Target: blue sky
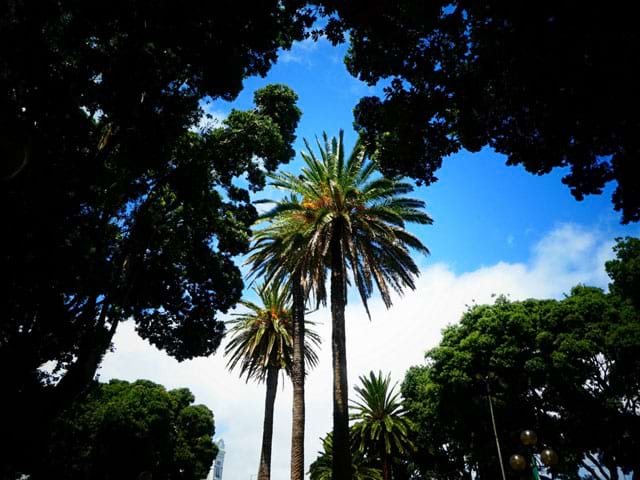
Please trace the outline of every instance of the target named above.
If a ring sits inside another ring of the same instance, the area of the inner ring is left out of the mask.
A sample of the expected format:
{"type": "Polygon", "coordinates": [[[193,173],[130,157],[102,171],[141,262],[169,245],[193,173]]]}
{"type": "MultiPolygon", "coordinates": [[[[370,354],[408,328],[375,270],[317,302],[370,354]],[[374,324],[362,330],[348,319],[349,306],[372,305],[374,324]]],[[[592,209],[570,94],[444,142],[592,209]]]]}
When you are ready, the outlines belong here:
{"type": "MultiPolygon", "coordinates": [[[[391,372],[393,379],[401,381],[407,368],[423,361],[424,352],[438,343],[442,327],[458,321],[467,304],[492,302],[492,294],[504,293],[514,300],[529,298],[559,298],[577,283],[606,287],[608,281],[602,265],[611,255],[613,237],[629,235],[640,236],[640,225],[621,226],[610,202],[611,189],[577,203],[561,182],[562,170],[540,177],[526,173],[522,167],[506,167],[505,158],[486,149],[473,155],[465,151],[446,159],[434,186],[417,188],[414,195],[425,200],[434,225],[412,229],[431,250],[431,256],[417,259],[422,273],[415,292],[409,292],[388,311],[376,298],[370,304],[373,320],[369,322],[359,302],[351,300],[347,310],[347,344],[350,386],[371,369],[391,372]]],[[[247,384],[225,368],[225,360],[220,352],[210,357],[178,363],[139,338],[130,322],[121,325],[115,338],[115,351],[107,354],[100,372],[102,380],[146,378],[172,388],[189,387],[198,401],[207,405],[215,412],[217,432],[226,440],[225,474],[225,480],[244,480],[257,473],[265,389],[261,385],[247,384]]],[[[251,109],[253,91],[269,83],[285,83],[297,92],[303,114],[297,134],[296,151],[303,149],[302,140],[326,132],[334,136],[343,127],[348,147],[355,143],[351,112],[360,97],[377,92],[349,75],[342,61],[346,48],[305,41],[284,53],[266,78],[249,79],[235,103],[215,102],[207,107],[214,118],[223,119],[232,108],[251,109]]],[[[320,437],[331,429],[331,385],[329,312],[323,309],[313,315],[325,342],[319,354],[320,364],[307,379],[307,421],[305,462],[308,468],[320,447],[320,437]]],[[[272,478],[281,479],[289,477],[291,389],[285,381],[276,401],[272,478]]],[[[301,167],[298,158],[284,168],[294,172],[301,167]]],[[[274,194],[267,190],[255,198],[268,198],[274,194]]]]}
{"type": "MultiPolygon", "coordinates": [[[[437,174],[439,181],[429,187],[418,188],[415,195],[427,202],[427,210],[434,219],[434,225],[416,230],[432,253],[432,261],[447,261],[457,273],[501,260],[520,261],[526,258],[530,246],[556,225],[569,222],[596,227],[611,237],[635,234],[640,230],[637,225],[620,226],[618,213],[613,211],[610,199],[613,188],[610,184],[602,195],[589,197],[578,203],[561,180],[566,171],[558,169],[547,175],[538,176],[527,173],[522,167],[506,167],[506,157],[486,148],[479,153],[461,152],[446,159],[437,174]]],[[[291,51],[282,52],[279,61],[265,78],[251,78],[246,81],[244,90],[234,102],[217,101],[207,107],[216,117],[223,117],[233,108],[244,109],[251,108],[253,91],[270,83],[285,83],[299,95],[299,105],[303,114],[297,133],[296,153],[303,149],[302,138],[311,139],[325,131],[330,135],[337,135],[339,129],[344,129],[347,146],[352,146],[355,141],[352,110],[362,96],[382,93],[380,87],[370,87],[351,76],[342,62],[347,46],[334,47],[324,39],[319,42],[309,40],[297,43],[291,51]]],[[[300,167],[301,161],[297,158],[282,169],[297,171],[300,167]]],[[[268,190],[257,197],[270,197],[268,190]]]]}

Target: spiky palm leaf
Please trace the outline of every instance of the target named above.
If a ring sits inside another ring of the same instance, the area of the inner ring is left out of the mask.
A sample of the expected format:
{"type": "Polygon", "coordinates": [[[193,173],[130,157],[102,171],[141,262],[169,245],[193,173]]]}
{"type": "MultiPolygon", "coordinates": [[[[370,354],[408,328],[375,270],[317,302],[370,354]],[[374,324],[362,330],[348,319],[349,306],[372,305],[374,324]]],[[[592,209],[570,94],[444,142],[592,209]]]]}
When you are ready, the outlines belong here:
{"type": "Polygon", "coordinates": [[[400,393],[394,392],[396,385],[390,387],[390,375],[384,376],[380,372],[376,375],[372,370],[368,377],[364,376],[359,377],[361,385],[354,387],[359,399],[352,402],[351,408],[352,412],[351,419],[357,421],[352,427],[353,434],[358,444],[358,451],[367,452],[383,457],[395,454],[402,454],[414,448],[410,436],[410,422],[404,417],[405,413],[402,405],[400,393]]]}
{"type": "MultiPolygon", "coordinates": [[[[240,377],[245,376],[247,380],[252,379],[264,382],[269,366],[274,366],[290,375],[292,360],[292,340],[291,333],[292,323],[289,293],[286,286],[276,283],[268,285],[259,285],[254,289],[262,302],[262,306],[246,300],[239,302],[249,310],[244,313],[234,314],[235,318],[227,323],[231,326],[228,333],[231,338],[225,349],[225,356],[229,357],[227,365],[230,370],[240,367],[240,377]]],[[[320,337],[316,332],[307,328],[305,332],[305,362],[310,366],[316,366],[318,358],[314,348],[320,344],[320,337]]],[[[307,326],[312,326],[313,322],[305,322],[307,326]]]]}
{"type": "MultiPolygon", "coordinates": [[[[322,440],[323,450],[318,453],[318,457],[310,466],[309,476],[311,480],[332,480],[332,462],[333,442],[331,432],[322,440]]],[[[357,450],[354,450],[352,457],[352,480],[382,480],[381,470],[371,467],[365,456],[357,450]]]]}
{"type": "Polygon", "coordinates": [[[376,286],[387,308],[392,304],[390,291],[402,292],[404,288],[415,288],[414,278],[419,272],[410,252],[411,248],[428,255],[428,250],[420,240],[406,230],[406,223],[430,224],[432,220],[423,210],[424,202],[403,196],[414,188],[407,182],[376,176],[375,164],[367,160],[363,146],[359,142],[345,161],[342,130],[338,139],[323,136],[324,144],[318,141],[320,158],[316,157],[309,144],[302,156],[306,165],[299,176],[283,173],[271,175],[272,185],[289,192],[290,196],[280,201],[268,212],[261,217],[262,222],[271,222],[266,228],[256,231],[253,254],[249,258],[254,273],[269,278],[283,278],[294,271],[300,271],[320,302],[326,300],[326,277],[332,239],[338,235],[343,253],[343,270],[349,270],[368,314],[367,300],[376,286]]]}

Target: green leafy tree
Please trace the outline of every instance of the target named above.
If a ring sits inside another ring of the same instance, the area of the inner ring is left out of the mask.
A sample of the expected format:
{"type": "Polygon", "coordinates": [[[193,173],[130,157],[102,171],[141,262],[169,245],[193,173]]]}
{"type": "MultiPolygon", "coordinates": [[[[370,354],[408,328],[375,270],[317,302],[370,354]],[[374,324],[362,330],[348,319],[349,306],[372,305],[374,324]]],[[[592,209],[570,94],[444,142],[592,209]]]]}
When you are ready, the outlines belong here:
{"type": "Polygon", "coordinates": [[[618,238],[614,250],[616,253],[616,258],[605,263],[606,270],[612,281],[609,286],[611,293],[615,294],[633,303],[640,310],[640,238],[627,237],[625,238],[618,238]]]}
{"type": "Polygon", "coordinates": [[[560,455],[561,462],[554,470],[555,476],[578,479],[579,471],[587,471],[596,478],[617,479],[619,470],[628,475],[637,475],[640,470],[636,452],[640,449],[640,395],[640,316],[638,310],[615,294],[608,294],[597,288],[578,286],[563,300],[531,300],[511,302],[501,296],[494,305],[475,306],[464,314],[459,324],[446,328],[440,345],[427,353],[427,366],[410,368],[402,387],[409,419],[417,426],[415,463],[423,476],[446,479],[495,478],[501,476],[488,407],[487,384],[490,388],[503,455],[521,452],[519,433],[526,428],[537,430],[541,444],[552,446],[560,455]]]}
{"type": "Polygon", "coordinates": [[[355,390],[358,395],[359,399],[353,402],[351,419],[357,422],[351,426],[352,434],[358,443],[359,452],[367,452],[372,457],[378,459],[381,465],[383,480],[392,480],[392,465],[394,458],[403,455],[413,449],[411,426],[406,417],[399,392],[394,392],[395,385],[390,388],[390,375],[383,377],[380,371],[377,376],[372,370],[368,377],[364,376],[360,377],[361,386],[356,386],[355,390]]]}
{"type": "MultiPolygon", "coordinates": [[[[88,386],[121,321],[132,317],[141,336],[179,360],[215,353],[224,332],[224,323],[217,319],[217,311],[225,312],[239,300],[244,284],[233,257],[249,249],[250,227],[257,217],[248,189],[258,189],[264,185],[264,169],[272,169],[290,154],[290,140],[301,112],[295,107],[296,95],[285,86],[271,86],[256,92],[254,110],[232,112],[220,126],[204,133],[185,133],[174,145],[166,161],[130,176],[128,170],[134,167],[116,149],[103,166],[97,181],[109,181],[80,203],[84,205],[67,219],[48,217],[41,223],[37,218],[48,210],[33,211],[31,191],[40,181],[29,182],[24,175],[17,176],[2,194],[18,203],[6,221],[15,227],[12,243],[24,236],[21,247],[9,248],[1,260],[12,280],[2,296],[5,319],[1,327],[0,353],[9,395],[5,426],[28,445],[42,437],[38,432],[88,386]],[[247,189],[238,187],[234,179],[248,173],[247,189]],[[19,227],[13,221],[23,223],[24,212],[32,212],[31,225],[19,227]],[[282,103],[281,117],[271,116],[270,107],[282,103]],[[55,366],[52,375],[38,368],[46,362],[55,366]],[[50,221],[61,222],[45,233],[50,221]],[[45,405],[32,415],[33,405],[45,405]]],[[[0,452],[15,462],[32,449],[12,453],[12,443],[0,452]]],[[[75,200],[58,212],[65,217],[75,209],[75,200]]],[[[48,206],[57,208],[54,194],[48,206]]],[[[73,188],[61,194],[75,196],[73,188]]],[[[55,184],[55,177],[46,181],[55,184]]]]}
{"type": "MultiPolygon", "coordinates": [[[[232,369],[239,365],[241,376],[266,383],[266,391],[262,446],[258,476],[258,480],[269,480],[270,473],[273,427],[274,404],[277,391],[278,377],[281,370],[291,376],[293,351],[292,336],[292,318],[290,304],[290,293],[286,285],[272,283],[268,285],[261,285],[255,289],[261,301],[262,306],[245,300],[240,303],[250,310],[246,313],[236,314],[237,318],[229,322],[231,338],[224,351],[229,358],[228,367],[232,369]]],[[[305,329],[305,363],[310,366],[316,366],[318,359],[313,347],[319,345],[321,339],[313,330],[305,329]]]]}
{"type": "MultiPolygon", "coordinates": [[[[311,480],[330,480],[334,478],[332,472],[333,442],[332,435],[330,432],[322,441],[323,450],[318,453],[318,457],[310,466],[309,476],[311,480]]],[[[384,480],[380,470],[371,466],[371,463],[361,450],[354,446],[356,441],[351,441],[351,448],[352,452],[351,461],[351,478],[354,480],[384,480]]]]}
{"type": "Polygon", "coordinates": [[[0,362],[6,395],[1,421],[5,434],[0,442],[0,465],[9,472],[18,465],[28,468],[49,421],[87,388],[121,318],[133,318],[141,335],[180,360],[215,352],[224,328],[216,316],[238,302],[243,288],[240,272],[232,260],[249,248],[250,226],[257,216],[249,195],[264,186],[264,174],[293,157],[292,143],[300,113],[295,105],[296,95],[284,86],[271,86],[257,93],[253,110],[232,112],[218,127],[194,133],[207,103],[217,99],[232,100],[240,91],[245,77],[265,74],[276,59],[278,50],[302,38],[313,17],[302,1],[266,1],[257,5],[228,1],[208,3],[135,0],[94,4],[64,1],[11,0],[0,4],[0,195],[5,241],[0,266],[6,286],[0,295],[0,362]],[[44,364],[59,365],[53,377],[39,367],[44,364]]]}
{"type": "Polygon", "coordinates": [[[193,405],[194,397],[188,389],[166,390],[162,386],[142,379],[132,383],[113,379],[107,384],[94,384],[86,398],[76,402],[54,423],[46,453],[39,463],[39,469],[31,473],[31,479],[62,478],[73,480],[118,478],[136,480],[142,472],[148,472],[155,478],[167,478],[189,480],[200,480],[206,476],[218,450],[211,440],[214,433],[213,413],[205,405],[193,405]]]}
{"type": "Polygon", "coordinates": [[[486,146],[508,156],[507,165],[521,165],[529,172],[539,175],[558,167],[570,167],[563,180],[578,201],[588,194],[601,194],[606,183],[613,181],[617,184],[611,200],[625,223],[640,221],[640,148],[634,135],[640,125],[636,112],[640,106],[633,79],[640,66],[640,38],[632,5],[621,3],[614,7],[601,2],[530,2],[523,6],[506,0],[472,1],[429,1],[410,0],[377,2],[375,7],[365,0],[346,2],[323,0],[326,13],[332,15],[325,30],[334,41],[341,41],[348,31],[350,43],[346,65],[353,75],[372,85],[385,78],[384,97],[362,97],[355,110],[355,127],[367,138],[387,173],[407,175],[432,184],[444,158],[462,148],[475,152],[486,146]],[[598,36],[595,31],[608,32],[598,36]]]}
{"type": "Polygon", "coordinates": [[[288,173],[273,174],[271,184],[292,195],[278,202],[272,210],[263,215],[263,219],[272,221],[272,240],[268,243],[275,259],[276,248],[280,247],[282,259],[288,251],[292,255],[279,266],[272,262],[271,275],[276,276],[292,266],[307,278],[307,285],[313,289],[317,302],[326,300],[325,282],[329,270],[332,325],[332,348],[334,387],[334,412],[333,447],[334,477],[347,479],[350,475],[350,463],[345,332],[345,312],[349,271],[367,311],[367,301],[376,285],[386,306],[391,306],[391,289],[400,292],[405,288],[415,288],[414,279],[419,271],[410,254],[410,247],[425,254],[429,252],[420,241],[405,229],[406,222],[429,224],[432,219],[422,211],[424,202],[403,196],[412,190],[411,185],[398,180],[377,176],[375,164],[368,161],[362,144],[357,144],[349,158],[345,158],[342,131],[339,138],[329,139],[325,133],[322,143],[318,142],[320,157],[316,156],[307,142],[307,149],[302,155],[305,165],[299,176],[288,173]]]}

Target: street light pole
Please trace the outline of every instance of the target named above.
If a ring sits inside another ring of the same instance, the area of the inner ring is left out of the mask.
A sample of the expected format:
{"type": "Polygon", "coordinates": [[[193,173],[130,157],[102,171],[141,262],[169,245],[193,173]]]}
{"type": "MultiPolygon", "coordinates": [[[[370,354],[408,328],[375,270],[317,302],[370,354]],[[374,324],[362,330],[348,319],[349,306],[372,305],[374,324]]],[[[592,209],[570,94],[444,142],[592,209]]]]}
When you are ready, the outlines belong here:
{"type": "MultiPolygon", "coordinates": [[[[534,480],[541,480],[539,470],[543,465],[549,467],[557,464],[559,460],[558,456],[554,450],[547,446],[539,453],[542,464],[538,464],[534,448],[538,441],[536,433],[531,430],[524,430],[520,435],[521,442],[528,450],[529,461],[534,480]]],[[[517,471],[523,471],[528,467],[526,458],[519,454],[515,454],[510,457],[509,462],[512,468],[517,471]]]]}
{"type": "Polygon", "coordinates": [[[492,402],[490,386],[486,377],[481,377],[484,382],[486,386],[490,412],[496,445],[499,461],[502,476],[502,480],[506,480],[506,476],[503,462],[499,440],[496,425],[494,412],[492,402]]]}

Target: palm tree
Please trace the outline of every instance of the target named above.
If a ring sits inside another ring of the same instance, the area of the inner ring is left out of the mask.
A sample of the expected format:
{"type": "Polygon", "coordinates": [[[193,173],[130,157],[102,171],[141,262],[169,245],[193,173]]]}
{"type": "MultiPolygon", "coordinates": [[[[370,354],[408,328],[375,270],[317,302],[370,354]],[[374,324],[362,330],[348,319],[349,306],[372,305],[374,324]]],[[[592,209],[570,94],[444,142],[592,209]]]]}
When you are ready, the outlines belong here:
{"type": "Polygon", "coordinates": [[[376,376],[372,370],[368,378],[364,376],[359,377],[362,385],[354,387],[360,400],[353,402],[351,420],[358,420],[352,427],[353,434],[358,444],[358,452],[367,453],[380,459],[382,468],[383,480],[391,480],[391,466],[394,455],[403,454],[408,450],[412,450],[414,446],[409,436],[410,424],[404,416],[405,412],[403,408],[399,393],[393,393],[397,384],[389,389],[390,375],[383,377],[381,371],[376,376]]]}
{"type": "Polygon", "coordinates": [[[290,288],[293,303],[292,307],[293,325],[292,331],[293,345],[291,376],[293,390],[292,413],[291,480],[303,480],[304,474],[305,395],[304,389],[306,372],[304,360],[307,356],[305,346],[305,307],[310,285],[303,260],[306,241],[295,222],[280,221],[276,219],[267,227],[254,233],[254,245],[248,263],[252,264],[252,275],[265,277],[265,282],[286,283],[290,288]]]}
{"type": "MultiPolygon", "coordinates": [[[[277,390],[278,376],[281,369],[291,376],[293,351],[292,336],[292,320],[288,288],[277,283],[273,283],[268,286],[259,286],[255,289],[263,306],[244,300],[240,303],[248,308],[248,312],[235,315],[235,319],[229,322],[231,339],[225,349],[225,356],[230,357],[227,366],[231,370],[239,366],[241,376],[259,381],[266,381],[266,394],[262,444],[258,480],[269,480],[271,459],[274,405],[277,390]]],[[[320,344],[320,337],[313,331],[306,329],[305,361],[311,365],[317,364],[318,358],[312,346],[320,344]]]]}
{"type": "MultiPolygon", "coordinates": [[[[309,473],[311,480],[332,480],[332,467],[333,445],[332,435],[330,432],[322,441],[323,449],[318,455],[317,459],[311,464],[309,473]]],[[[379,469],[371,467],[363,453],[356,449],[352,451],[352,476],[353,480],[382,480],[382,475],[379,469]]]]}
{"type": "Polygon", "coordinates": [[[332,322],[332,353],[334,384],[333,467],[334,478],[350,479],[350,468],[348,398],[345,334],[345,310],[350,270],[352,283],[356,286],[368,314],[367,300],[376,286],[387,308],[391,306],[391,289],[401,294],[404,288],[415,288],[414,277],[420,273],[410,254],[409,248],[428,254],[428,249],[404,228],[407,222],[429,224],[433,221],[423,210],[424,202],[403,196],[414,189],[409,183],[376,175],[376,165],[368,160],[364,146],[359,142],[345,161],[342,130],[338,139],[323,135],[324,144],[318,141],[320,157],[316,157],[308,142],[302,156],[306,165],[299,176],[283,173],[273,175],[271,184],[290,193],[289,197],[277,202],[274,208],[261,217],[274,223],[266,229],[270,254],[256,257],[257,270],[266,270],[274,279],[294,270],[306,281],[305,286],[314,293],[318,302],[326,301],[326,272],[330,271],[330,295],[332,322]]]}

